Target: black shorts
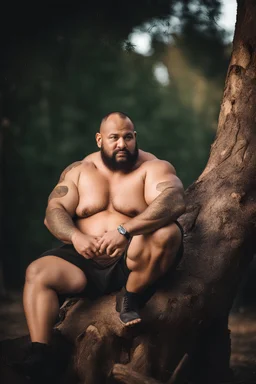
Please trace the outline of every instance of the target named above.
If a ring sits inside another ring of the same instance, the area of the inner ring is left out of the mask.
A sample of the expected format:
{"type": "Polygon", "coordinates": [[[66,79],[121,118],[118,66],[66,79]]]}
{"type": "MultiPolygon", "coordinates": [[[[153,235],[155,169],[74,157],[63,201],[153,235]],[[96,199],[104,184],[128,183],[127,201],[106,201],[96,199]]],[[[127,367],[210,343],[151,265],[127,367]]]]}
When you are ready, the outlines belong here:
{"type": "MultiPolygon", "coordinates": [[[[40,257],[48,256],[50,255],[59,257],[71,263],[81,269],[84,273],[87,279],[87,284],[84,290],[79,293],[79,297],[87,297],[90,299],[95,299],[100,296],[119,290],[126,284],[130,271],[126,265],[126,252],[117,260],[112,264],[110,266],[104,267],[97,263],[92,259],[87,259],[78,253],[72,245],[67,244],[44,252],[40,257]]],[[[72,293],[72,297],[77,296],[72,293]]]]}
{"type": "MultiPolygon", "coordinates": [[[[92,259],[86,259],[76,251],[73,245],[66,244],[47,251],[40,255],[40,257],[48,256],[50,255],[59,257],[75,265],[83,271],[87,279],[87,284],[84,290],[78,294],[72,294],[72,296],[86,297],[90,299],[95,299],[103,295],[120,290],[121,288],[125,286],[130,272],[126,264],[126,252],[117,260],[111,265],[106,267],[101,266],[92,259]]],[[[182,241],[174,263],[164,276],[162,276],[160,280],[162,281],[169,277],[171,272],[175,270],[181,259],[183,254],[183,230],[180,224],[176,222],[182,233],[182,241]]],[[[158,286],[157,281],[154,287],[158,286]]],[[[68,297],[68,294],[63,296],[68,297]]]]}

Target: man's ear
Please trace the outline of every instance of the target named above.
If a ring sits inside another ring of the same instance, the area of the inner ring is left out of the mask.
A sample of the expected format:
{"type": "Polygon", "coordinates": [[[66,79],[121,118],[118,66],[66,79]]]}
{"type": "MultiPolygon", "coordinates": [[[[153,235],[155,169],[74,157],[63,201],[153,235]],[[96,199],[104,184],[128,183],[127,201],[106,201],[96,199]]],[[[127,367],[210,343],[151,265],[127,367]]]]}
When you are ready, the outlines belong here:
{"type": "Polygon", "coordinates": [[[101,148],[102,142],[102,138],[100,133],[98,132],[97,132],[95,137],[96,139],[96,141],[98,148],[101,148]]]}
{"type": "Polygon", "coordinates": [[[135,138],[137,138],[137,133],[138,132],[134,131],[135,138]]]}

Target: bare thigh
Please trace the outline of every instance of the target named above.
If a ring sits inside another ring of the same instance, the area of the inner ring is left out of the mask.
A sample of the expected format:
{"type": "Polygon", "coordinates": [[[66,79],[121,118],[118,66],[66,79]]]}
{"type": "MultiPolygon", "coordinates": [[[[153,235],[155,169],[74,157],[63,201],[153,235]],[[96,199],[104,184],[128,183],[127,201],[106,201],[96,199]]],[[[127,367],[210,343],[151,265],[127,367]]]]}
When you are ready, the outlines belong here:
{"type": "Polygon", "coordinates": [[[171,223],[171,224],[161,228],[151,233],[143,235],[134,236],[129,246],[127,253],[127,267],[131,270],[133,270],[133,267],[141,261],[145,266],[145,263],[149,262],[153,257],[161,252],[167,253],[175,258],[181,244],[182,238],[181,230],[176,223],[171,223]]]}
{"type": "Polygon", "coordinates": [[[41,284],[49,288],[56,290],[59,294],[66,293],[79,293],[85,288],[87,281],[86,277],[81,269],[69,262],[65,260],[55,256],[45,256],[41,258],[32,262],[28,267],[26,273],[26,283],[36,283],[41,284]]]}

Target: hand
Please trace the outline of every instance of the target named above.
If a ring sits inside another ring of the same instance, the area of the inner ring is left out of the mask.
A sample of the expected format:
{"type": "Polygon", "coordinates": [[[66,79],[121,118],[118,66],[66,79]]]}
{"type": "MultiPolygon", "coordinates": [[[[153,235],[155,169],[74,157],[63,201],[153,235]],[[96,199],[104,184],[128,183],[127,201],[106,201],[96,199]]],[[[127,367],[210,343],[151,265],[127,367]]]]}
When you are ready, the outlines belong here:
{"type": "Polygon", "coordinates": [[[113,230],[111,231],[105,232],[105,234],[100,238],[98,242],[99,248],[99,253],[102,254],[106,253],[108,256],[112,257],[121,256],[125,250],[128,244],[128,239],[117,231],[118,230],[113,230]]]}
{"type": "Polygon", "coordinates": [[[77,252],[86,258],[89,259],[99,255],[99,249],[98,238],[90,235],[86,235],[80,232],[81,231],[76,231],[72,236],[72,241],[73,245],[77,252]]]}

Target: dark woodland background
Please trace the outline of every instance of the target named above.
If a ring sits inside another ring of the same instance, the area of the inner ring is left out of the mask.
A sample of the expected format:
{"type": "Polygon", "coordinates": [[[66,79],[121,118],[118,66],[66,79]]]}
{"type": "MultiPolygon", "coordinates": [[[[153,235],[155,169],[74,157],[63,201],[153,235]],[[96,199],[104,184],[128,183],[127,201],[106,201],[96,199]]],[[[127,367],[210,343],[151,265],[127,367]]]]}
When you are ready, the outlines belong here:
{"type": "MultiPolygon", "coordinates": [[[[63,4],[42,2],[26,5],[16,2],[10,2],[2,6],[2,20],[0,26],[0,44],[1,158],[0,200],[1,210],[1,265],[5,290],[22,290],[25,270],[28,264],[44,251],[58,243],[44,226],[43,222],[47,199],[61,172],[67,165],[84,157],[97,149],[94,136],[97,131],[102,117],[109,112],[119,110],[128,114],[134,122],[137,130],[139,147],[171,162],[186,187],[196,180],[204,168],[216,131],[220,106],[232,45],[227,38],[227,32],[219,28],[218,21],[221,10],[221,0],[181,1],[140,0],[135,4],[122,1],[95,1],[74,1],[63,4]],[[150,33],[153,46],[147,55],[138,54],[130,35],[136,31],[150,33]],[[161,83],[156,77],[154,72],[162,66],[168,71],[167,82],[161,83]]],[[[242,284],[234,310],[254,306],[256,286],[255,279],[256,268],[252,264],[242,284]]]]}

